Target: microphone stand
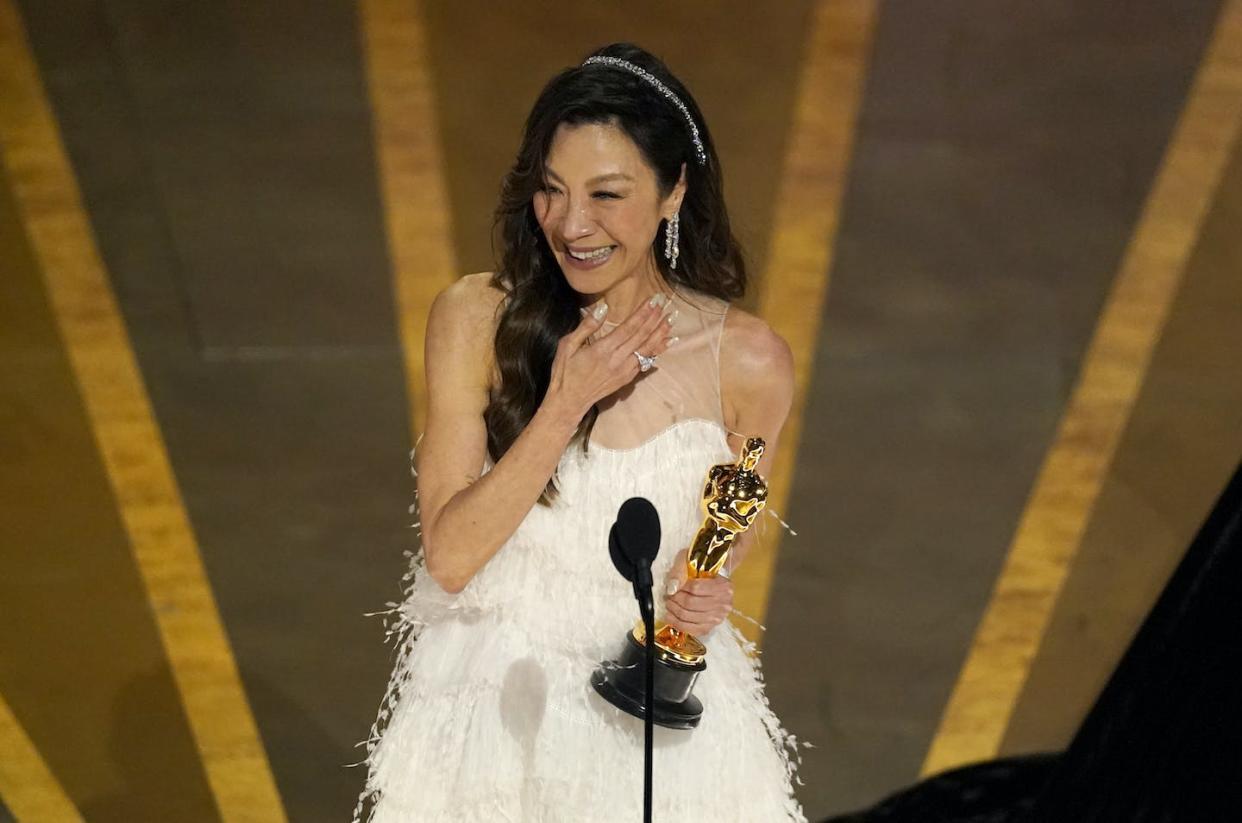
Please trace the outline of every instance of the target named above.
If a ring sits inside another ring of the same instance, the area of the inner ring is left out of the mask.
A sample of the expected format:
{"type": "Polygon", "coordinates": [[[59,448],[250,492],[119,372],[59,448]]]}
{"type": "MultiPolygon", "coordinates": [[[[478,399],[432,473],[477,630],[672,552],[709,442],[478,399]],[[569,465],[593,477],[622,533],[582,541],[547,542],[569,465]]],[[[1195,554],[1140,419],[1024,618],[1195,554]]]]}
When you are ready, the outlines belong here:
{"type": "Polygon", "coordinates": [[[646,639],[645,650],[644,743],[644,823],[652,823],[653,766],[654,702],[654,667],[655,663],[654,612],[652,589],[653,582],[650,567],[639,564],[633,585],[635,595],[638,602],[644,626],[646,639]]]}

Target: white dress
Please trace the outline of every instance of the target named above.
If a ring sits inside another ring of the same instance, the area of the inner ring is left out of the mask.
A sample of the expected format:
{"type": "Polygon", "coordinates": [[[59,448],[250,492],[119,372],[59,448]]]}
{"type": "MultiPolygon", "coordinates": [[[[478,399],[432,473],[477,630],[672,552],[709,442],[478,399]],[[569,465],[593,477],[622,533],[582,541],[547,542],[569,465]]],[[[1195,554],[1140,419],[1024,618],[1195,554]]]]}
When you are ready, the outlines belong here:
{"type": "MultiPolygon", "coordinates": [[[[421,555],[414,553],[404,602],[393,605],[390,631],[398,650],[392,678],[367,744],[367,781],[354,816],[355,823],[516,821],[522,823],[572,823],[642,820],[643,723],[603,701],[588,682],[601,660],[616,658],[639,613],[630,587],[608,559],[607,535],[622,501],[638,494],[651,500],[660,515],[663,541],[653,567],[659,615],[663,580],[676,554],[689,544],[702,521],[700,491],[709,466],[737,459],[721,420],[719,344],[727,302],[682,289],[675,296],[677,343],[658,358],[656,367],[602,404],[586,455],[577,441],[563,455],[556,474],[559,496],[550,507],[535,505],[499,551],[457,595],[446,594],[425,572],[421,555]]],[[[653,819],[663,821],[806,821],[792,790],[798,745],[768,707],[757,662],[742,635],[727,620],[702,639],[708,648],[707,666],[693,689],[705,706],[700,726],[690,731],[655,728],[653,819]]]]}

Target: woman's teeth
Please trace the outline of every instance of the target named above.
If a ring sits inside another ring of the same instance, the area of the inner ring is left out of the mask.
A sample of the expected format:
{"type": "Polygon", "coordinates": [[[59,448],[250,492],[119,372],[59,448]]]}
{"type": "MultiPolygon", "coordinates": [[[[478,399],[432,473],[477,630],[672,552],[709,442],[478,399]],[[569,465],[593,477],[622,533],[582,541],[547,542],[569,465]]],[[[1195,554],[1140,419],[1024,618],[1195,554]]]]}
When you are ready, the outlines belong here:
{"type": "Polygon", "coordinates": [[[607,246],[588,253],[580,253],[568,250],[568,254],[578,260],[597,260],[607,256],[616,247],[612,246],[607,246]]]}

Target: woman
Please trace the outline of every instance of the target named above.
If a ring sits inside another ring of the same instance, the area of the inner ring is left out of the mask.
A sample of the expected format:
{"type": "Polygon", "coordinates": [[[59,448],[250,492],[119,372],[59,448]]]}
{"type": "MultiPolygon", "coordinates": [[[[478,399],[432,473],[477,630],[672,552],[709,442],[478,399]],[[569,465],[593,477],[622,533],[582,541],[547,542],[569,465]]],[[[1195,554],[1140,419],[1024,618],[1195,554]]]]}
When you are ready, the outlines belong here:
{"type": "MultiPolygon", "coordinates": [[[[354,818],[375,821],[608,821],[641,819],[643,725],[594,694],[588,679],[600,661],[614,657],[638,613],[629,587],[607,558],[607,534],[621,501],[639,494],[653,501],[661,517],[663,540],[652,571],[668,583],[658,595],[664,620],[705,640],[709,665],[694,687],[706,710],[691,732],[656,728],[654,812],[661,820],[805,820],[791,790],[790,739],[766,705],[756,664],[727,618],[733,594],[728,578],[684,580],[684,552],[701,522],[699,492],[709,466],[735,461],[745,436],[760,435],[769,444],[758,470],[768,472],[792,395],[792,360],[787,344],[760,320],[728,305],[743,294],[747,275],[725,211],[719,165],[707,127],[692,97],[659,60],[631,44],[613,44],[550,80],[533,107],[515,165],[504,181],[497,217],[504,250],[499,271],[466,276],[439,295],[430,310],[425,347],[429,408],[416,468],[422,541],[405,602],[394,610],[400,654],[368,748],[369,779],[354,818]]],[[[728,567],[738,565],[753,534],[738,539],[728,567]]]]}

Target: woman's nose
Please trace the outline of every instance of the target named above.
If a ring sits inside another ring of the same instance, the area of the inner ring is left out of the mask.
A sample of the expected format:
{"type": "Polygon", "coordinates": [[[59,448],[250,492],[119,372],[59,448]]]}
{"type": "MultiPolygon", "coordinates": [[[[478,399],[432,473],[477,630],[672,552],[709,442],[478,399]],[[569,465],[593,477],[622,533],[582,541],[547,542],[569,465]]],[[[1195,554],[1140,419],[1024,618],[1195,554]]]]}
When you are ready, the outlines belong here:
{"type": "Polygon", "coordinates": [[[588,207],[583,203],[570,202],[561,226],[561,230],[566,240],[575,240],[590,233],[594,226],[594,219],[588,207]]]}

